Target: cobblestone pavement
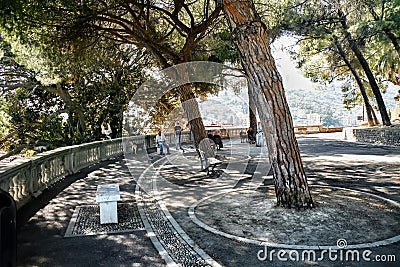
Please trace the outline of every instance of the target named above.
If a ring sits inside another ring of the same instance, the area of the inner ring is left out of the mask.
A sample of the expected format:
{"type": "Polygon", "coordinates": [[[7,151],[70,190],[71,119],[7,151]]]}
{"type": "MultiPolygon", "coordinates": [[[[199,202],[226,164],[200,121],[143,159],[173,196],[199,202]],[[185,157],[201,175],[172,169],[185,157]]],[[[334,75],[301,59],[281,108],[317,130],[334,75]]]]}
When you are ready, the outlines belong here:
{"type": "MultiPolygon", "coordinates": [[[[281,261],[276,258],[279,247],[257,245],[226,236],[222,236],[196,224],[191,216],[190,211],[200,200],[219,194],[223,197],[226,193],[273,185],[265,147],[257,148],[232,139],[232,142],[224,142],[224,149],[216,154],[225,163],[219,168],[223,171],[221,175],[209,176],[199,170],[196,161],[190,155],[175,151],[166,157],[153,157],[150,161],[154,163],[150,169],[146,159],[138,160],[118,160],[103,163],[99,166],[67,179],[49,190],[18,213],[19,228],[18,235],[18,266],[161,266],[179,264],[183,266],[307,266],[311,265],[324,266],[397,266],[400,259],[400,247],[398,242],[389,245],[371,248],[371,256],[395,255],[398,262],[356,261],[345,261],[339,257],[335,260],[326,256],[319,261],[297,261],[295,255],[300,254],[305,250],[292,251],[293,257],[288,261],[281,261]],[[81,236],[65,238],[64,235],[76,206],[95,205],[95,196],[96,186],[101,183],[119,183],[120,187],[122,203],[137,203],[146,231],[140,229],[127,232],[81,236]],[[273,260],[262,256],[274,250],[273,260]]],[[[298,139],[304,164],[311,185],[332,186],[353,189],[400,202],[399,182],[400,152],[398,148],[346,142],[341,140],[338,134],[300,136],[298,139]]],[[[220,221],[226,228],[226,220],[230,215],[222,211],[227,207],[237,218],[237,222],[227,229],[236,229],[243,219],[248,218],[248,209],[244,202],[236,210],[232,210],[229,202],[219,201],[216,208],[222,210],[220,221]]],[[[203,214],[215,223],[219,219],[206,214],[213,211],[204,205],[203,214]]],[[[399,224],[394,222],[391,230],[400,232],[399,224]]],[[[343,213],[348,209],[344,206],[343,213]]],[[[399,215],[395,209],[395,216],[399,215]]]]}

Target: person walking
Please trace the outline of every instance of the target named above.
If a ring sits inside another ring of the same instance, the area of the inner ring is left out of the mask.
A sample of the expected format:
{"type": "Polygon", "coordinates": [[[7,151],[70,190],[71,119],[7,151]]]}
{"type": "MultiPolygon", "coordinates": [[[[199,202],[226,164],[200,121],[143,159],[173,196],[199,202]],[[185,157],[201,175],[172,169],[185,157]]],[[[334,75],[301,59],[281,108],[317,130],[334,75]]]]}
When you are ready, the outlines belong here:
{"type": "Polygon", "coordinates": [[[181,147],[181,134],[182,128],[179,123],[179,121],[176,121],[176,123],[174,127],[176,146],[176,150],[179,150],[181,147]]]}
{"type": "Polygon", "coordinates": [[[240,135],[241,143],[245,143],[246,141],[247,136],[245,131],[243,128],[240,132],[240,135]]]}
{"type": "Polygon", "coordinates": [[[164,133],[163,134],[161,130],[159,130],[157,135],[156,138],[156,142],[158,145],[160,149],[160,155],[164,155],[164,145],[166,149],[167,150],[167,154],[170,154],[169,150],[169,146],[166,142],[166,139],[164,133]]]}

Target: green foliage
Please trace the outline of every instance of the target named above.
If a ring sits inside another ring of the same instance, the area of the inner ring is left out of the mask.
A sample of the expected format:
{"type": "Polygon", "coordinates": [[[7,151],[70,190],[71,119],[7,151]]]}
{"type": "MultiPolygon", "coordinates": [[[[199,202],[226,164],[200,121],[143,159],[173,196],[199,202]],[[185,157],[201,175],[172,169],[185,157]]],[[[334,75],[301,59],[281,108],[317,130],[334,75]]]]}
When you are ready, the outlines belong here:
{"type": "MultiPolygon", "coordinates": [[[[143,68],[149,65],[148,54],[129,45],[116,45],[105,40],[97,40],[96,44],[84,50],[64,52],[47,58],[39,53],[34,53],[23,45],[20,40],[12,40],[14,54],[8,49],[2,49],[9,55],[7,59],[1,62],[0,68],[7,70],[0,75],[0,83],[9,105],[6,112],[9,117],[8,131],[17,133],[8,139],[8,149],[12,149],[19,145],[24,144],[45,145],[48,149],[63,145],[77,144],[102,138],[100,126],[110,124],[113,130],[112,137],[122,136],[122,113],[136,89],[145,79],[143,68]]],[[[38,51],[48,47],[46,43],[38,51]]]]}
{"type": "Polygon", "coordinates": [[[9,124],[10,117],[7,113],[8,105],[6,101],[3,97],[0,97],[0,139],[3,139],[9,132],[9,128],[10,122],[9,124]]]}
{"type": "MultiPolygon", "coordinates": [[[[345,53],[347,58],[362,80],[367,80],[363,69],[347,43],[349,32],[371,67],[375,66],[375,74],[378,81],[390,80],[395,82],[395,77],[398,70],[398,57],[391,57],[395,60],[389,60],[388,55],[393,55],[394,50],[393,43],[388,39],[387,30],[396,36],[400,36],[399,27],[387,27],[399,21],[399,15],[391,11],[399,8],[400,1],[387,1],[383,0],[373,1],[367,0],[355,1],[338,1],[332,0],[323,2],[310,0],[305,2],[293,1],[293,8],[287,10],[284,22],[279,26],[284,30],[291,31],[300,37],[299,50],[292,54],[298,65],[312,81],[322,83],[330,83],[334,81],[345,81],[343,88],[344,94],[344,104],[348,109],[355,105],[361,99],[357,97],[346,97],[350,95],[355,96],[360,94],[349,94],[349,88],[356,88],[355,78],[339,53],[334,41],[337,37],[345,53]],[[344,15],[348,28],[346,33],[341,24],[344,15]]],[[[370,91],[368,83],[364,83],[365,87],[370,91]]],[[[384,90],[382,82],[380,86],[384,90]]]]}
{"type": "MultiPolygon", "coordinates": [[[[41,85],[53,87],[50,91],[58,98],[62,100],[66,110],[68,130],[66,135],[69,142],[75,143],[92,138],[99,139],[101,125],[110,124],[115,137],[121,134],[120,125],[122,115],[121,111],[138,85],[144,79],[143,68],[154,66],[164,68],[174,64],[195,60],[206,60],[218,57],[218,61],[234,61],[238,59],[229,36],[212,33],[224,32],[225,24],[217,24],[222,9],[217,7],[214,1],[202,1],[184,2],[166,1],[163,6],[151,1],[140,2],[119,0],[98,2],[94,1],[17,1],[4,3],[0,25],[8,35],[8,40],[13,42],[13,47],[17,52],[17,61],[28,69],[35,69],[35,78],[41,85]],[[127,55],[131,51],[147,59],[135,61],[136,56],[127,55]],[[116,55],[124,50],[125,55],[116,55]]],[[[178,99],[176,93],[163,98],[158,107],[161,115],[176,105],[178,99]]],[[[215,92],[213,86],[196,86],[196,95],[203,96],[209,92],[215,92]]]]}
{"type": "Polygon", "coordinates": [[[266,26],[269,32],[269,36],[272,41],[279,37],[283,34],[288,33],[281,26],[286,18],[286,14],[287,10],[291,8],[293,0],[269,0],[267,1],[263,0],[259,0],[255,2],[254,0],[257,11],[263,22],[266,26]]]}
{"type": "Polygon", "coordinates": [[[349,110],[360,104],[362,100],[361,95],[358,90],[354,87],[348,84],[346,84],[342,86],[343,100],[344,107],[349,110]]]}
{"type": "Polygon", "coordinates": [[[208,60],[220,63],[228,62],[233,63],[239,63],[240,57],[233,42],[232,37],[230,32],[225,30],[215,33],[208,38],[211,52],[209,56],[208,60]]]}
{"type": "Polygon", "coordinates": [[[61,128],[55,127],[53,128],[49,122],[58,120],[58,126],[61,122],[61,118],[52,118],[54,115],[53,110],[54,106],[61,105],[60,101],[54,98],[51,94],[46,91],[40,90],[31,91],[24,88],[18,88],[11,94],[6,95],[9,105],[7,113],[10,115],[10,129],[13,131],[17,131],[17,136],[18,138],[15,145],[22,144],[31,144],[40,141],[50,141],[48,142],[59,140],[61,128]],[[50,136],[49,140],[44,138],[50,136]]]}

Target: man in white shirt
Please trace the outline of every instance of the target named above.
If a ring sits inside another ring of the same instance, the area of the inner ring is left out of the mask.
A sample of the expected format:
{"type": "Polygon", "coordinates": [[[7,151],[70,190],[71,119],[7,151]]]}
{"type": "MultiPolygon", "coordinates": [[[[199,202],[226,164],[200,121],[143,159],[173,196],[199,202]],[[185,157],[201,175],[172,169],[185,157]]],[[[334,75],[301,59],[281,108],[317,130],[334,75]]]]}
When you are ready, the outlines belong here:
{"type": "Polygon", "coordinates": [[[157,135],[156,138],[156,142],[160,148],[160,155],[164,155],[163,150],[164,146],[165,146],[167,150],[167,154],[170,154],[169,150],[169,146],[166,142],[166,140],[165,135],[160,131],[162,130],[159,130],[157,135]]]}

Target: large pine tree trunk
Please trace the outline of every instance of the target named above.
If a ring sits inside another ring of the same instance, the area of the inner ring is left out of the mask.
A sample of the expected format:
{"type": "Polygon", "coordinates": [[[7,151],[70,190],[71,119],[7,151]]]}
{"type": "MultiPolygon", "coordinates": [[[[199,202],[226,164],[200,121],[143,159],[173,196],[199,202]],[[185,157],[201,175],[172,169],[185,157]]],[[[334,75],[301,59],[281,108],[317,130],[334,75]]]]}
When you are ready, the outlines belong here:
{"type": "Polygon", "coordinates": [[[194,139],[194,144],[196,148],[205,152],[206,157],[213,157],[216,155],[211,147],[210,139],[209,141],[203,122],[198,104],[192,89],[194,85],[187,84],[179,86],[179,91],[182,107],[185,113],[187,118],[190,125],[190,129],[193,135],[194,139]]]}
{"type": "Polygon", "coordinates": [[[189,123],[191,132],[193,136],[195,148],[204,152],[206,157],[214,157],[215,154],[211,146],[211,142],[207,135],[203,122],[198,104],[196,97],[194,93],[194,84],[188,83],[190,74],[195,71],[191,66],[186,64],[182,64],[178,62],[168,73],[168,76],[172,78],[175,83],[179,85],[177,89],[184,112],[189,123]]]}
{"type": "Polygon", "coordinates": [[[268,40],[268,36],[265,25],[261,21],[256,11],[252,1],[228,0],[222,0],[225,15],[227,19],[236,45],[240,53],[242,64],[249,79],[254,85],[253,95],[266,137],[269,154],[269,159],[272,165],[277,202],[278,206],[304,208],[314,207],[314,203],[311,196],[299,151],[298,144],[294,134],[292,118],[289,109],[285,96],[281,78],[277,70],[274,60],[271,55],[268,40]]]}

